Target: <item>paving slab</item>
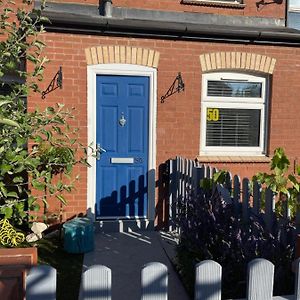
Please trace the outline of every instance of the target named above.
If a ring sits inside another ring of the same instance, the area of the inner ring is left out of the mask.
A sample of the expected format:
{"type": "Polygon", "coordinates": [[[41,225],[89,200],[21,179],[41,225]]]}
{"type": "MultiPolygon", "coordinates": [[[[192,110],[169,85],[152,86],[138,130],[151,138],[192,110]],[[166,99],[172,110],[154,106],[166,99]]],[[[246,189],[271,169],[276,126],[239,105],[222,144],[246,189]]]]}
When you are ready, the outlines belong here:
{"type": "Polygon", "coordinates": [[[160,233],[155,231],[147,231],[143,232],[129,232],[107,233],[95,233],[95,251],[85,254],[84,258],[83,271],[89,267],[96,264],[104,265],[108,267],[112,270],[112,300],[140,300],[141,296],[141,270],[144,265],[150,262],[160,262],[164,264],[168,267],[168,279],[169,283],[168,288],[168,300],[188,300],[189,298],[171,262],[171,260],[174,255],[174,241],[170,238],[166,237],[162,237],[160,233]]]}

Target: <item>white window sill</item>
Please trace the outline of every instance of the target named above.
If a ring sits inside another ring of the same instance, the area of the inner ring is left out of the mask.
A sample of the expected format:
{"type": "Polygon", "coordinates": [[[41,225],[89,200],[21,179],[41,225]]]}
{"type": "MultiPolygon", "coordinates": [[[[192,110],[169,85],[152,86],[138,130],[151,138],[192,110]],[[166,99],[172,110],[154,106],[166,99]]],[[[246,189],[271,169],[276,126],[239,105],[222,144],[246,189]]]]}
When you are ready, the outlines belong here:
{"type": "Polygon", "coordinates": [[[200,155],[196,157],[197,162],[204,163],[269,163],[271,160],[271,158],[266,156],[261,155],[259,156],[208,156],[200,155]]]}

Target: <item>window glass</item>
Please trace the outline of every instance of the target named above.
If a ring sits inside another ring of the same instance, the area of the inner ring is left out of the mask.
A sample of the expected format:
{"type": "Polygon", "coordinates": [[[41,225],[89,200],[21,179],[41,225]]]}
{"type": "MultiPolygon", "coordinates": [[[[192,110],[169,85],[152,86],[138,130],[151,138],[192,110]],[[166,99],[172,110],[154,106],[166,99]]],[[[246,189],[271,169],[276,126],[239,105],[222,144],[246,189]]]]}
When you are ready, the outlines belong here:
{"type": "Polygon", "coordinates": [[[223,80],[217,81],[209,80],[208,83],[207,95],[210,96],[234,97],[252,97],[257,98],[261,97],[262,89],[262,83],[251,82],[229,81],[223,80]]]}
{"type": "Polygon", "coordinates": [[[289,0],[288,4],[289,3],[288,7],[289,5],[289,8],[300,8],[300,0],[289,0]]]}
{"type": "Polygon", "coordinates": [[[288,27],[300,30],[300,0],[289,0],[287,3],[287,27],[288,27]]]}
{"type": "Polygon", "coordinates": [[[215,108],[207,107],[206,140],[206,146],[223,146],[248,147],[259,146],[259,140],[260,134],[259,130],[260,126],[260,109],[246,109],[224,108],[215,108]]]}

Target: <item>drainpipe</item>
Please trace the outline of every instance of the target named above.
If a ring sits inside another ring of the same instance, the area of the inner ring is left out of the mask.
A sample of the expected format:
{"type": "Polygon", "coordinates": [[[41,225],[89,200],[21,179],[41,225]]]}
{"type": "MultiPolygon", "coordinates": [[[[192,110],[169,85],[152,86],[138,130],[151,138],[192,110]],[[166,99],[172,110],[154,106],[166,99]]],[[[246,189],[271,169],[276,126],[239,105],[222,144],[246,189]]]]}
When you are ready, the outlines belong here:
{"type": "Polygon", "coordinates": [[[104,4],[104,16],[109,18],[112,17],[112,13],[113,9],[112,0],[103,0],[105,1],[104,4]]]}

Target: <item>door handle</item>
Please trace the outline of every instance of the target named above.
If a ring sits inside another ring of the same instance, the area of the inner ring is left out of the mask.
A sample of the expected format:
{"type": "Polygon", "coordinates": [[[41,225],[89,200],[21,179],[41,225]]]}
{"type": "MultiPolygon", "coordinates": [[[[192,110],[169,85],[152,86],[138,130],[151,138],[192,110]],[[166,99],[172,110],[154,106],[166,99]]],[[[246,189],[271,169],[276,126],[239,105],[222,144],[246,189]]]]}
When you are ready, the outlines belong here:
{"type": "Polygon", "coordinates": [[[101,154],[107,152],[104,148],[102,148],[99,142],[96,146],[96,159],[99,160],[101,159],[101,154]]]}

